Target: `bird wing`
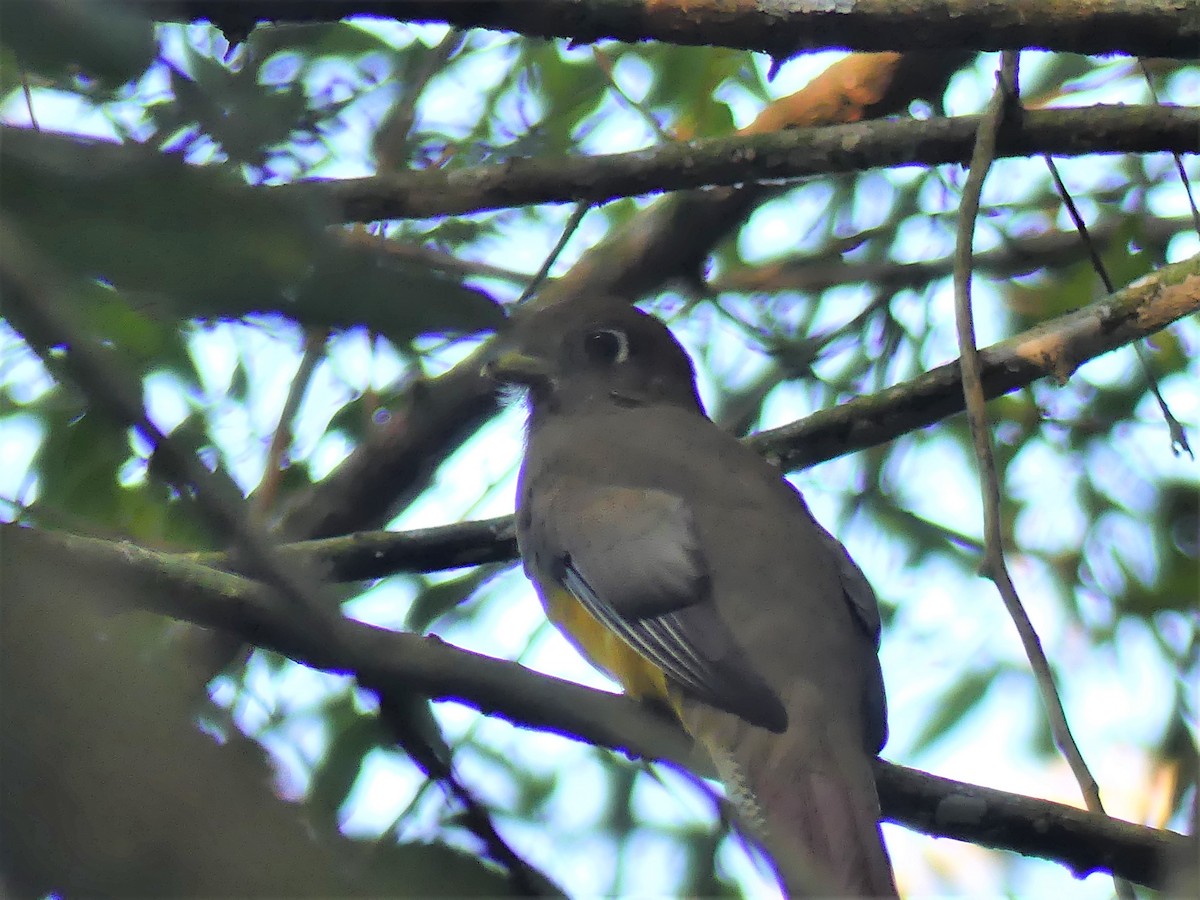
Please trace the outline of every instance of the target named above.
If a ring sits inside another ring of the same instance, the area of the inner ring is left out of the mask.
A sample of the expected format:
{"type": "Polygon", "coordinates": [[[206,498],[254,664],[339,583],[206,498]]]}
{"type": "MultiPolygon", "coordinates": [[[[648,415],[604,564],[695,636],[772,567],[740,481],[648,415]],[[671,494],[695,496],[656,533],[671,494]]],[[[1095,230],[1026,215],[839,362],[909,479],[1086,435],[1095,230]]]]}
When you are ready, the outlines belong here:
{"type": "Polygon", "coordinates": [[[599,621],[670,678],[684,693],[777,733],[787,729],[787,715],[778,696],[757,671],[712,602],[709,573],[688,502],[669,492],[649,489],[592,485],[572,478],[533,498],[527,543],[532,543],[539,579],[548,579],[567,591],[599,621]]]}
{"type": "MultiPolygon", "coordinates": [[[[850,609],[857,624],[867,636],[876,652],[880,645],[882,623],[876,595],[865,575],[844,546],[809,514],[809,517],[835,561],[843,596],[850,609]]],[[[863,683],[864,740],[866,749],[877,755],[882,749],[888,737],[886,698],[882,673],[877,652],[866,656],[866,664],[872,668],[863,683]]]]}

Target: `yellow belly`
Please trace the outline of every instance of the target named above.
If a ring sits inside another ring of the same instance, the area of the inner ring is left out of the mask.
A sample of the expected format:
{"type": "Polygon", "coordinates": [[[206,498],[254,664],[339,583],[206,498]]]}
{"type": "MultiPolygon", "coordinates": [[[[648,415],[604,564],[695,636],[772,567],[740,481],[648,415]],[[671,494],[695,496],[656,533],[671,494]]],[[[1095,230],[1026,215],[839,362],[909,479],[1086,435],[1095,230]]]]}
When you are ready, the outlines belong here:
{"type": "Polygon", "coordinates": [[[627,694],[638,699],[661,701],[673,706],[671,692],[663,672],[643,657],[621,638],[601,623],[565,589],[540,590],[548,618],[580,651],[589,662],[621,684],[627,694]]]}

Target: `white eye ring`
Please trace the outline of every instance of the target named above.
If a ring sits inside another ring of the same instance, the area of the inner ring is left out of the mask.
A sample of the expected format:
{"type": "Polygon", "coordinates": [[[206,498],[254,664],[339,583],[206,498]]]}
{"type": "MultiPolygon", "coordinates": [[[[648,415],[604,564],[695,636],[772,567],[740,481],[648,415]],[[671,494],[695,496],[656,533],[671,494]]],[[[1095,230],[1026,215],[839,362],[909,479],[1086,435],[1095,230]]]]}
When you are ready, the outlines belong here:
{"type": "Polygon", "coordinates": [[[621,330],[608,328],[600,328],[589,332],[585,338],[585,348],[587,353],[593,360],[611,365],[616,365],[624,362],[630,357],[630,347],[627,334],[621,330]]]}

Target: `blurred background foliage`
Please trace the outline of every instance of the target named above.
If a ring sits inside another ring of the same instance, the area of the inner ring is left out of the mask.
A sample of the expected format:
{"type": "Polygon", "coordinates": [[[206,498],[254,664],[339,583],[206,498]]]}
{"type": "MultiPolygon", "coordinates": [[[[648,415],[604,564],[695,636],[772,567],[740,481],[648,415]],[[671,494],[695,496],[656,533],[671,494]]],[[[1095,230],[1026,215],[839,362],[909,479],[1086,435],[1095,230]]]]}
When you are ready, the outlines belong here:
{"type": "MultiPolygon", "coordinates": [[[[142,382],[150,415],[165,430],[187,434],[248,493],[254,512],[268,522],[402,408],[413,390],[466,356],[524,288],[561,236],[571,209],[554,205],[327,229],[338,209],[262,188],[304,178],[469,167],[519,156],[611,152],[733,132],[775,98],[792,93],[841,54],[801,56],[768,82],[768,60],[745,52],[655,44],[591,46],[383,21],[261,26],[236,35],[206,24],[153,24],[112,3],[6,5],[0,50],[2,220],[51,266],[76,321],[142,382]]],[[[1169,430],[1132,348],[1089,362],[1064,385],[1042,381],[990,404],[1001,468],[1007,543],[1018,585],[1061,679],[1068,714],[1114,815],[1183,828],[1196,787],[1197,470],[1173,449],[1169,430]]],[[[762,203],[708,254],[699,273],[644,298],[693,351],[713,417],[744,434],[902,382],[956,356],[949,276],[962,169],[909,167],[803,180],[762,203]]],[[[893,709],[889,759],[1006,789],[1075,802],[1078,792],[1054,751],[1021,650],[990,584],[976,577],[982,520],[967,424],[961,416],[795,475],[819,517],[847,543],[878,589],[886,614],[883,660],[893,709]]],[[[221,743],[251,737],[271,758],[273,790],[245,795],[256,807],[287,799],[324,843],[344,840],[393,873],[385,893],[500,893],[509,889],[488,862],[475,882],[445,880],[482,851],[459,806],[388,743],[369,693],[266,652],[214,656],[187,628],[150,618],[119,638],[133,662],[122,678],[156,680],[156,661],[196,654],[200,662],[164,681],[191,692],[187,713],[221,743]]],[[[709,797],[683,778],[549,734],[524,733],[459,706],[413,699],[415,716],[521,854],[573,894],[734,895],[768,890],[761,874],[715,819],[709,797]]],[[[87,391],[55,380],[30,344],[0,325],[0,513],[3,519],[183,551],[224,546],[196,517],[195,499],[162,486],[144,439],[90,408],[87,391]]],[[[1105,294],[1041,158],[1000,161],[988,179],[976,239],[980,344],[992,343],[1105,294]]],[[[518,569],[489,566],[447,574],[400,574],[346,591],[346,612],[603,686],[543,622],[518,569]]],[[[1117,286],[1200,249],[1183,183],[1170,154],[1062,159],[1057,164],[1117,286]]],[[[902,891],[1105,895],[1112,887],[1101,875],[1076,884],[1060,867],[888,830],[902,891]]],[[[1022,88],[1027,106],[1198,101],[1200,68],[1186,63],[1024,53],[1022,88]]],[[[509,512],[521,413],[512,405],[447,456],[391,528],[436,524],[509,512]]],[[[1195,435],[1200,325],[1192,319],[1152,337],[1144,356],[1171,413],[1195,435]]],[[[552,279],[655,200],[635,197],[588,210],[551,270],[552,279]]],[[[967,63],[940,97],[911,106],[915,116],[978,112],[993,84],[994,55],[967,63]]],[[[158,744],[130,724],[126,744],[152,756],[158,744]]],[[[60,686],[100,704],[101,682],[60,686]]],[[[67,642],[75,632],[48,614],[43,625],[67,642]]],[[[28,700],[37,709],[62,700],[48,693],[28,700]]]]}

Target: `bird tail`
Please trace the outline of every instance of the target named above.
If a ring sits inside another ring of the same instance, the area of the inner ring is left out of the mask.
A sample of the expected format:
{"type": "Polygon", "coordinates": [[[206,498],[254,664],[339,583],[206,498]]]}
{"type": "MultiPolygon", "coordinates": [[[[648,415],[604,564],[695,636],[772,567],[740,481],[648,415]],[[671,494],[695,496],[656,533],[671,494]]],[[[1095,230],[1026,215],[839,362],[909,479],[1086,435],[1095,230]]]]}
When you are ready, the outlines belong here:
{"type": "Polygon", "coordinates": [[[821,753],[793,729],[781,735],[740,723],[738,741],[705,742],[746,834],[761,843],[771,857],[784,892],[789,897],[898,897],[891,866],[879,825],[879,805],[870,758],[860,750],[837,754],[821,753]]]}
{"type": "Polygon", "coordinates": [[[833,895],[865,897],[897,897],[897,892],[890,863],[879,826],[878,802],[872,775],[870,781],[850,784],[836,773],[801,771],[779,784],[760,788],[759,801],[769,809],[767,816],[768,830],[764,842],[776,861],[782,883],[788,896],[801,896],[810,879],[823,879],[833,895]]]}

